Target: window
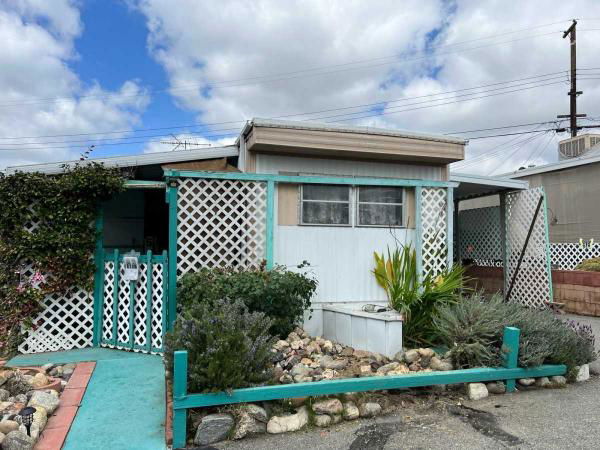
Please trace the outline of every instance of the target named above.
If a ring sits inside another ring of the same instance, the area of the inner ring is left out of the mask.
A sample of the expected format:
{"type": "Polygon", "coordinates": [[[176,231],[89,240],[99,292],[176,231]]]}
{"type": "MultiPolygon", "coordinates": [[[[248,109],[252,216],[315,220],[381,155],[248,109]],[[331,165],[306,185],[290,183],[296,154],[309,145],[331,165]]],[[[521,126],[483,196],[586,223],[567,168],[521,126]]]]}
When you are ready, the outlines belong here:
{"type": "Polygon", "coordinates": [[[357,213],[358,225],[377,226],[403,226],[403,198],[404,192],[402,188],[394,187],[378,187],[364,186],[358,188],[358,211],[357,213]]]}
{"type": "Polygon", "coordinates": [[[302,185],[301,218],[302,224],[329,225],[350,225],[350,186],[324,185],[311,184],[311,185],[302,185]]]}

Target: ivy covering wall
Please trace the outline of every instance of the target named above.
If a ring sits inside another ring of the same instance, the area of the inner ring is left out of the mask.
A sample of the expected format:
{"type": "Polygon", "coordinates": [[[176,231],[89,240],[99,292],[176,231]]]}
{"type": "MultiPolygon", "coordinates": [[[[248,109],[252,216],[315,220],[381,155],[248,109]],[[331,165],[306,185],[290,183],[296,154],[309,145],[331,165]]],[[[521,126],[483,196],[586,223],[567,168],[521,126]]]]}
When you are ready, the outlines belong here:
{"type": "Polygon", "coordinates": [[[21,324],[32,326],[31,320],[40,309],[43,298],[47,293],[64,292],[74,285],[91,290],[95,268],[92,257],[97,237],[94,225],[99,205],[124,189],[124,179],[120,171],[94,163],[64,168],[64,173],[51,176],[39,173],[18,173],[7,175],[0,174],[0,287],[0,355],[12,353],[18,344],[21,324]],[[32,267],[28,274],[24,274],[24,267],[32,267]]]}

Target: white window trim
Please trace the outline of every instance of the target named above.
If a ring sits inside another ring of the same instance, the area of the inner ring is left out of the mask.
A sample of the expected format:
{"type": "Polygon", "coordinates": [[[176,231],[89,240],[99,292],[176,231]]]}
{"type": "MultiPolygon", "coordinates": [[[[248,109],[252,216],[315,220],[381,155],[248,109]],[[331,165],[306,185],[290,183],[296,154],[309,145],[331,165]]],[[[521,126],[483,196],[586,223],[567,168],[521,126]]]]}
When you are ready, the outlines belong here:
{"type": "Polygon", "coordinates": [[[364,228],[390,228],[399,229],[406,228],[406,188],[402,186],[402,203],[374,202],[360,202],[360,198],[359,193],[360,186],[357,186],[355,190],[356,194],[355,209],[355,227],[364,228]],[[360,224],[359,209],[360,204],[385,205],[398,205],[402,207],[402,225],[382,225],[360,224]]]}
{"type": "MultiPolygon", "coordinates": [[[[347,186],[349,192],[348,201],[332,200],[304,200],[303,194],[304,184],[300,184],[299,209],[299,225],[304,226],[329,227],[353,227],[353,205],[354,203],[352,186],[347,186]],[[303,206],[305,202],[316,203],[325,203],[348,204],[349,210],[349,223],[345,224],[329,224],[309,223],[305,223],[303,219],[303,206]]],[[[326,184],[324,185],[331,186],[326,184]]]]}

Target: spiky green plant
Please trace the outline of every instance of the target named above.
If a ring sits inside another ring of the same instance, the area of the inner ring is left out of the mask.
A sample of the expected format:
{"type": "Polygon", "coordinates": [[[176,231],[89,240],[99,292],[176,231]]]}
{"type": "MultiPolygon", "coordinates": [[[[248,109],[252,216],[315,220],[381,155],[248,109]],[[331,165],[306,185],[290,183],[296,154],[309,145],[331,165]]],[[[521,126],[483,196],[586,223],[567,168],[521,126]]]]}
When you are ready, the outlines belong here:
{"type": "Polygon", "coordinates": [[[388,298],[389,306],[404,316],[403,330],[405,339],[409,344],[432,345],[438,340],[438,334],[433,324],[433,319],[440,306],[456,303],[460,292],[464,287],[464,269],[460,266],[456,265],[436,275],[429,273],[419,279],[416,258],[416,252],[410,244],[399,244],[394,250],[387,249],[387,255],[374,252],[375,266],[373,273],[378,283],[385,291],[388,298]]]}

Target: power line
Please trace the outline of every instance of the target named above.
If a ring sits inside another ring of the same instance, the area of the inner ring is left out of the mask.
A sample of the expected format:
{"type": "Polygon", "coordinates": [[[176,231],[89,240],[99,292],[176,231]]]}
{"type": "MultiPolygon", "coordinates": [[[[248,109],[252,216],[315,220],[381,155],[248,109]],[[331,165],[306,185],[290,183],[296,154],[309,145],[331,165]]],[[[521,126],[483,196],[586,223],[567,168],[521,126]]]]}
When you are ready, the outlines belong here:
{"type": "MultiPolygon", "coordinates": [[[[423,53],[428,53],[424,56],[415,58],[405,58],[400,61],[395,61],[324,72],[314,72],[316,71],[330,68],[361,64],[366,62],[396,58],[402,58],[406,54],[398,54],[333,65],[324,66],[303,70],[229,80],[224,80],[208,83],[150,90],[136,94],[124,94],[86,95],[78,96],[77,99],[98,98],[125,98],[143,96],[153,92],[158,93],[197,89],[199,87],[218,89],[265,83],[266,82],[281,81],[312,76],[328,75],[348,71],[361,70],[367,68],[377,67],[404,62],[415,61],[430,58],[434,56],[440,56],[474,50],[526,40],[537,37],[553,35],[560,31],[533,35],[505,41],[491,43],[475,47],[434,54],[429,53],[433,50],[494,38],[562,23],[563,21],[513,31],[492,36],[473,39],[452,44],[428,47],[423,53]],[[245,84],[240,82],[254,80],[245,84]],[[287,77],[285,75],[295,75],[287,77]]],[[[30,101],[20,102],[0,103],[0,107],[7,107],[38,104],[43,103],[53,103],[63,101],[74,101],[73,97],[55,97],[53,98],[34,98],[30,101]]]]}
{"type": "MultiPolygon", "coordinates": [[[[561,79],[563,76],[553,76],[553,75],[566,73],[566,71],[560,71],[551,73],[483,85],[438,93],[390,100],[385,100],[375,103],[365,104],[300,113],[281,115],[271,118],[283,118],[310,115],[328,112],[385,105],[407,101],[415,99],[445,95],[504,84],[515,84],[512,86],[505,86],[473,93],[469,93],[458,95],[456,97],[477,95],[519,87],[533,85],[528,88],[533,88],[547,85],[538,83],[561,79]],[[538,77],[538,80],[517,84],[518,81],[530,80],[538,77]]],[[[87,136],[107,134],[128,133],[125,129],[120,131],[111,131],[95,133],[83,133],[59,135],[32,136],[12,137],[0,137],[0,140],[33,139],[41,138],[87,136]]],[[[213,125],[228,124],[232,123],[241,124],[245,122],[241,121],[229,121],[200,125],[194,125],[171,127],[163,127],[132,130],[129,133],[144,131],[165,130],[176,128],[199,127],[206,128],[213,125]]],[[[160,137],[163,135],[147,135],[145,136],[136,136],[112,138],[93,138],[81,140],[62,141],[65,142],[83,142],[124,139],[138,139],[141,137],[160,137]]],[[[358,114],[366,112],[364,111],[358,111],[351,113],[342,114],[335,116],[328,116],[316,118],[310,118],[306,120],[314,120],[335,117],[342,117],[351,114],[358,114]]],[[[443,98],[439,98],[405,105],[402,106],[410,106],[447,100],[443,98]]],[[[13,145],[27,145],[44,144],[39,142],[28,142],[24,143],[16,143],[13,145]]],[[[510,93],[514,91],[500,92],[498,94],[510,93]]],[[[239,129],[237,128],[228,128],[227,131],[239,129]]],[[[53,141],[52,143],[58,143],[61,141],[53,141]]],[[[214,131],[223,131],[221,130],[211,130],[214,131]]]]}

